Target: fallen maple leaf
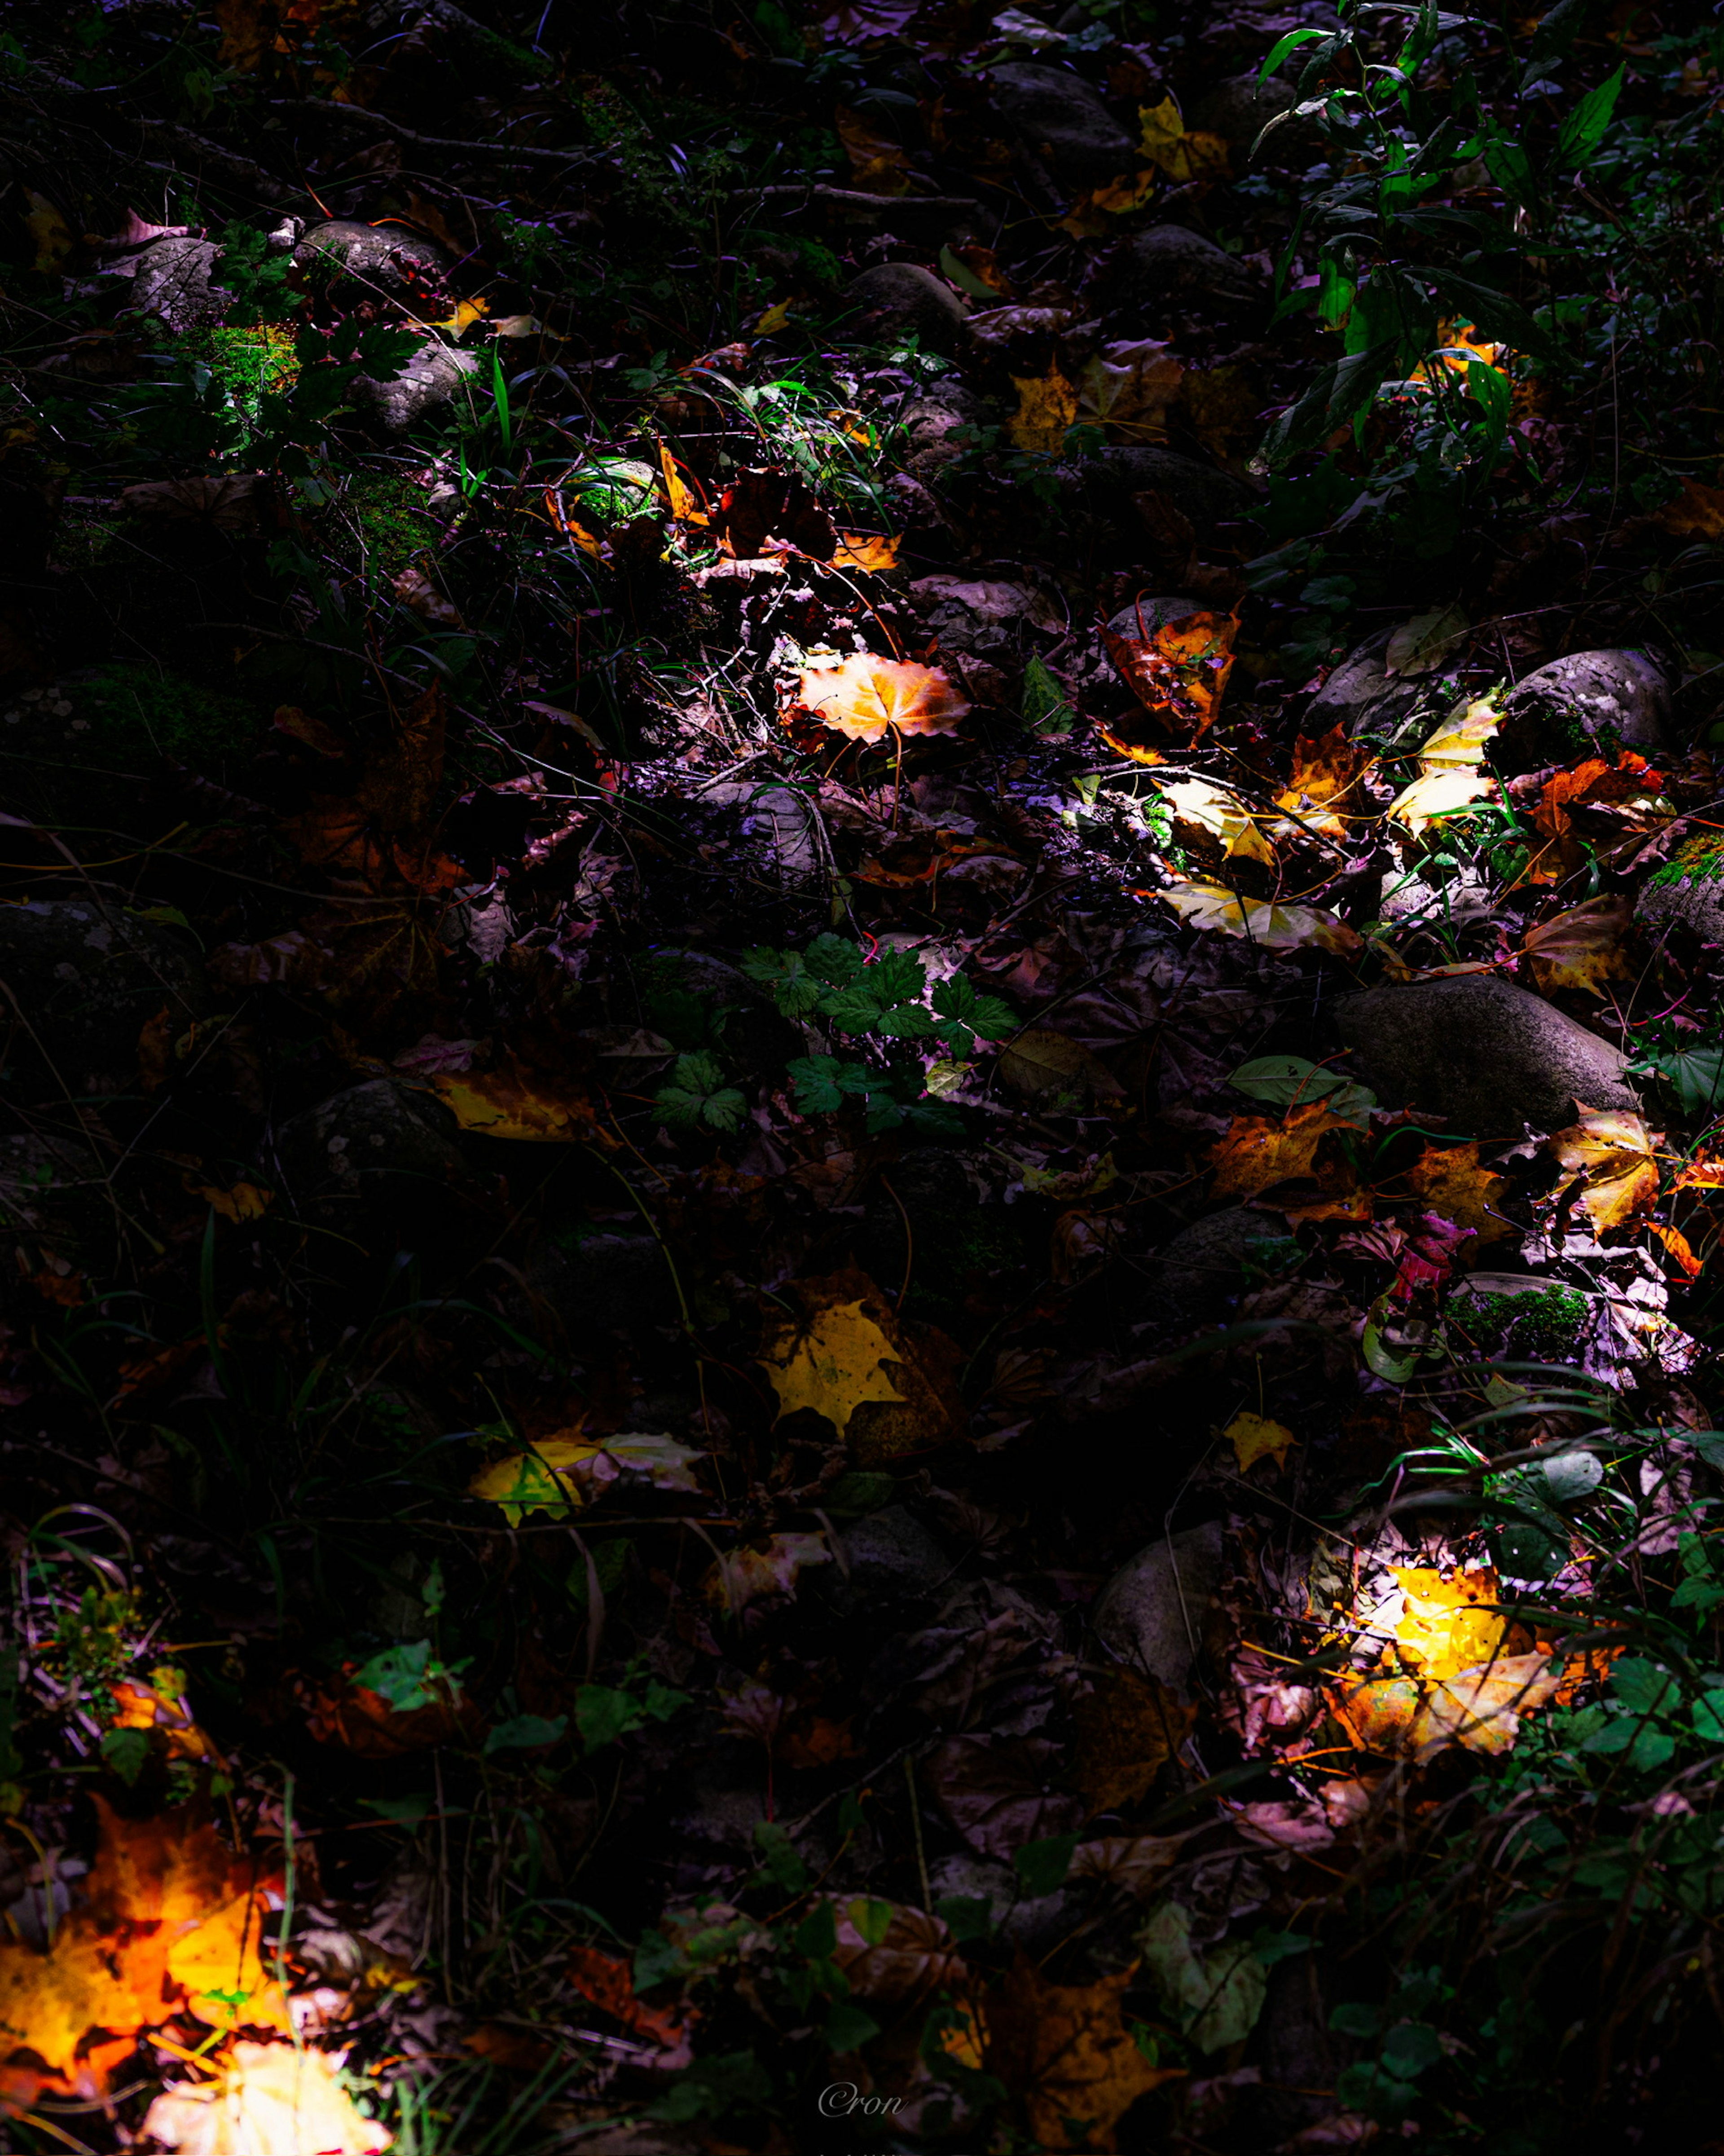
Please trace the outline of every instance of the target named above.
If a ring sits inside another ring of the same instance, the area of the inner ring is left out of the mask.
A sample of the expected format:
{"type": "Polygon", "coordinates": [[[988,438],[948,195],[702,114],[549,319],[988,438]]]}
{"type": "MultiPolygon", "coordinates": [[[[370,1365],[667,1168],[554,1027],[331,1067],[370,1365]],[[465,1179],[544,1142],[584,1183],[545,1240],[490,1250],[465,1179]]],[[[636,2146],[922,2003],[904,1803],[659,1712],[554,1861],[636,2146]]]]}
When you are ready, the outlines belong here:
{"type": "Polygon", "coordinates": [[[1225,138],[1210,132],[1187,131],[1178,106],[1172,96],[1165,96],[1157,106],[1140,108],[1142,152],[1177,184],[1199,181],[1224,181],[1229,177],[1229,151],[1225,138]]]}
{"type": "Polygon", "coordinates": [[[1111,343],[1088,361],[1080,376],[1077,418],[1085,423],[1103,426],[1127,443],[1153,444],[1167,439],[1167,410],[1179,398],[1185,370],[1166,341],[1145,340],[1111,343]]]}
{"type": "Polygon", "coordinates": [[[664,1435],[626,1433],[590,1441],[572,1432],[541,1439],[531,1450],[513,1454],[482,1469],[469,1485],[469,1494],[499,1505],[512,1527],[531,1512],[544,1512],[556,1517],[588,1502],[628,1468],[646,1472],[656,1487],[698,1492],[690,1465],[706,1455],[664,1435]]]}
{"type": "Polygon", "coordinates": [[[840,105],[836,110],[834,126],[852,166],[852,185],[861,192],[885,196],[902,195],[909,188],[908,154],[901,145],[875,130],[864,116],[852,109],[840,105]]]}
{"type": "Polygon", "coordinates": [[[1255,943],[1264,949],[1275,951],[1314,947],[1347,955],[1360,947],[1360,938],[1348,925],[1326,910],[1298,904],[1249,898],[1223,886],[1197,880],[1183,880],[1170,884],[1155,893],[1193,927],[1215,931],[1255,943]]]}
{"type": "Polygon", "coordinates": [[[759,1358],[778,1397],[778,1419],[807,1409],[829,1420],[864,1465],[933,1446],[961,1433],[965,1413],[953,1382],[960,1351],[935,1328],[900,1321],[869,1276],[851,1268],[824,1278],[794,1283],[799,1314],[776,1320],[762,1339],[759,1358]]]}
{"type": "Polygon", "coordinates": [[[1493,780],[1481,767],[1485,744],[1501,725],[1501,715],[1493,701],[1488,697],[1458,703],[1429,737],[1419,752],[1420,775],[1393,801],[1387,814],[1417,836],[1436,820],[1490,792],[1493,780]]]}
{"type": "MultiPolygon", "coordinates": [[[[1239,627],[1238,617],[1198,610],[1131,636],[1120,635],[1110,628],[1102,630],[1103,642],[1117,670],[1144,708],[1188,742],[1199,738],[1214,720],[1234,660],[1233,647],[1239,627]]],[[[1131,754],[1131,747],[1103,728],[1103,737],[1122,753],[1131,754]]]]}
{"type": "Polygon", "coordinates": [[[1008,421],[1007,432],[1014,447],[1024,452],[1054,454],[1062,449],[1067,431],[1076,421],[1080,400],[1075,388],[1056,364],[1044,377],[1012,377],[1018,396],[1018,408],[1008,421]]]}
{"type": "Polygon", "coordinates": [[[1655,519],[1665,530],[1680,536],[1715,539],[1724,536],[1724,490],[1709,486],[1691,477],[1683,478],[1680,492],[1655,512],[1655,519]]]}
{"type": "Polygon", "coordinates": [[[895,2007],[920,2003],[942,1990],[964,1989],[969,1974],[943,1920],[915,1907],[865,1897],[833,1897],[837,1943],[830,1958],[844,1974],[853,1997],[895,2007]]]}
{"type": "Polygon", "coordinates": [[[1072,1779],[1083,1795],[1088,1815],[1116,1810],[1142,1799],[1166,1762],[1176,1755],[1195,1725],[1196,1707],[1184,1705],[1157,1678],[1122,1666],[1103,1670],[1095,1676],[1093,1690],[1074,1704],[1072,1714],[1076,1749],[1072,1779]]]}
{"type": "Polygon", "coordinates": [[[1461,1229],[1471,1229],[1480,1244],[1515,1233],[1514,1225],[1493,1209],[1496,1195],[1504,1186],[1505,1178],[1480,1163],[1480,1142],[1472,1141],[1454,1146],[1427,1145],[1419,1158],[1404,1173],[1404,1180],[1431,1210],[1461,1229]]]}
{"type": "Polygon", "coordinates": [[[1294,1104],[1284,1120],[1253,1116],[1234,1117],[1223,1137],[1210,1149],[1208,1158],[1216,1170],[1213,1194],[1239,1197],[1251,1195],[1284,1181],[1311,1176],[1318,1148],[1331,1132],[1354,1127],[1320,1100],[1294,1104]]]}
{"type": "Polygon", "coordinates": [[[254,1865],[223,1845],[203,1809],[195,1803],[142,1821],[119,1818],[99,1794],[90,1795],[100,1824],[97,1856],[76,1905],[59,1925],[47,1953],[15,1940],[0,1941],[0,2033],[9,2049],[28,2051],[69,2089],[100,2092],[112,2066],[130,2052],[138,2034],[186,2011],[212,2027],[290,2028],[286,2002],[259,1956],[266,1886],[254,1865]]]}
{"type": "Polygon", "coordinates": [[[1579,1122],[1552,1134],[1547,1143],[1569,1174],[1558,1187],[1559,1193],[1579,1185],[1581,1204],[1598,1232],[1649,1215],[1659,1196],[1659,1172],[1654,1149],[1664,1133],[1650,1132],[1641,1116],[1630,1112],[1593,1111],[1578,1102],[1579,1122]]]}
{"type": "Polygon", "coordinates": [[[286,2043],[241,2043],[214,2065],[214,2078],[202,2083],[177,2085],[155,2097],[143,2122],[143,2133],[182,2156],[379,2156],[393,2144],[393,2136],[381,2123],[362,2115],[337,2077],[346,2054],[332,2055],[286,2043]]]}
{"type": "Polygon", "coordinates": [[[1448,1578],[1435,1567],[1390,1567],[1403,1599],[1403,1611],[1394,1627],[1394,1645],[1401,1661],[1419,1676],[1451,1678],[1463,1671],[1488,1663],[1499,1653],[1507,1626],[1497,1607],[1501,1584],[1494,1569],[1455,1570],[1448,1578]]]}
{"type": "Polygon", "coordinates": [[[831,1562],[834,1555],[823,1533],[772,1534],[761,1548],[746,1545],[722,1556],[706,1577],[702,1588],[709,1600],[734,1614],[764,1596],[793,1594],[801,1573],[810,1567],[831,1562]]]}
{"type": "Polygon", "coordinates": [[[1602,997],[1602,980],[1629,978],[1632,972],[1622,942],[1633,921],[1633,903],[1624,896],[1607,896],[1588,901],[1526,932],[1521,952],[1528,959],[1539,988],[1547,993],[1557,988],[1577,988],[1602,997]]]}
{"type": "Polygon", "coordinates": [[[1342,803],[1351,796],[1377,761],[1367,745],[1348,740],[1344,726],[1338,723],[1325,735],[1314,738],[1301,735],[1296,740],[1287,787],[1276,797],[1278,806],[1296,814],[1304,825],[1328,836],[1346,836],[1349,820],[1338,813],[1342,803]]]}
{"type": "Polygon", "coordinates": [[[1287,1451],[1296,1441],[1293,1432],[1278,1422],[1248,1411],[1240,1411],[1222,1432],[1232,1445],[1240,1473],[1247,1472],[1258,1460],[1270,1457],[1278,1467],[1284,1465],[1287,1451]]]}
{"type": "Polygon", "coordinates": [[[598,1128],[590,1101],[570,1089],[529,1078],[512,1060],[505,1059],[485,1071],[444,1070],[429,1072],[427,1081],[462,1127],[497,1138],[533,1142],[564,1142],[594,1137],[605,1143],[605,1134],[598,1128]]]}
{"type": "Polygon", "coordinates": [[[1531,859],[1520,880],[1535,885],[1555,882],[1586,865],[1590,855],[1602,855],[1608,861],[1622,845],[1630,845],[1673,820],[1674,810],[1662,797],[1663,777],[1634,751],[1623,749],[1614,765],[1598,757],[1586,759],[1569,771],[1557,772],[1543,783],[1532,821],[1546,842],[1531,859]]]}
{"type": "Polygon", "coordinates": [[[1704,1260],[1694,1252],[1686,1236],[1677,1229],[1654,1221],[1645,1223],[1648,1231],[1663,1244],[1668,1254],[1686,1278],[1691,1280],[1698,1276],[1703,1269],[1704,1260]]]}
{"type": "Polygon", "coordinates": [[[691,2032],[698,2017],[697,2010],[685,2005],[679,2013],[653,2006],[636,1996],[631,1964],[589,1947],[576,1947],[570,1951],[567,1969],[571,1983],[581,1995],[602,2009],[631,2033],[658,2046],[662,2055],[653,2063],[661,2071],[677,2071],[691,2061],[691,2032]]]}
{"type": "Polygon", "coordinates": [[[1020,1948],[1005,1982],[988,1996],[984,2058],[987,2070],[999,2079],[1022,2107],[1033,2142],[1044,2149],[1110,2151],[1117,2148],[1116,2123],[1139,2097],[1179,2074],[1179,2070],[1152,2066],[1122,2020],[1123,1999],[1136,1974],[1136,1964],[1087,1986],[1065,1986],[1049,1982],[1020,1948]]]}
{"type": "Polygon", "coordinates": [[[856,573],[878,573],[896,567],[902,542],[900,536],[839,532],[838,548],[832,558],[832,567],[856,573]]]}
{"type": "Polygon", "coordinates": [[[1171,805],[1178,819],[1193,826],[1220,845],[1226,857],[1249,859],[1274,868],[1277,859],[1275,848],[1247,808],[1229,788],[1204,778],[1157,781],[1157,789],[1171,805]]]}
{"type": "Polygon", "coordinates": [[[891,728],[901,737],[953,732],[972,708],[942,670],[865,653],[806,666],[800,674],[798,693],[802,706],[827,726],[853,739],[875,743],[891,728]]]}

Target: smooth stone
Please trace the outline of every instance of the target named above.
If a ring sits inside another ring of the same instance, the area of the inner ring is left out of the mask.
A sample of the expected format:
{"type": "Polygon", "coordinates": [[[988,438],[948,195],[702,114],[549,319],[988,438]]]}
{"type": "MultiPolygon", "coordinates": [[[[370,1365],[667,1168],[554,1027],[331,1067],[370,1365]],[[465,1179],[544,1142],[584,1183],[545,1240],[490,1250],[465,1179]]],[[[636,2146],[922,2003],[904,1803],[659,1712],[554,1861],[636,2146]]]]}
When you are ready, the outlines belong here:
{"type": "Polygon", "coordinates": [[[1636,909],[1639,918],[1650,922],[1675,920],[1685,922],[1708,944],[1724,944],[1724,834],[1707,831],[1686,841],[1667,863],[1657,869],[1642,888],[1636,909]]]}
{"type": "Polygon", "coordinates": [[[1229,306],[1263,305],[1268,293],[1263,281],[1227,252],[1201,234],[1178,225],[1155,226],[1130,239],[1115,255],[1104,273],[1105,285],[1116,304],[1143,306],[1160,305],[1198,295],[1229,306]]]}
{"type": "Polygon", "coordinates": [[[955,1561],[910,1510],[895,1504],[868,1516],[840,1531],[837,1539],[843,1562],[824,1579],[834,1600],[844,1609],[859,1614],[883,1604],[911,1602],[930,1599],[952,1576],[955,1561]]]}
{"type": "Polygon", "coordinates": [[[1256,505],[1258,495],[1248,484],[1220,470],[1172,451],[1155,447],[1125,446],[1104,449],[1095,461],[1098,489],[1126,495],[1146,490],[1163,495],[1202,536],[1223,521],[1239,518],[1256,505]]]}
{"type": "Polygon", "coordinates": [[[131,304],[136,310],[155,316],[172,329],[181,331],[219,319],[232,301],[231,295],[212,284],[212,274],[222,250],[215,243],[194,237],[160,238],[142,249],[131,264],[131,304]]]}
{"type": "Polygon", "coordinates": [[[859,273],[846,288],[849,298],[859,309],[864,323],[916,334],[921,344],[935,352],[950,355],[969,337],[967,311],[961,297],[947,284],[926,268],[915,264],[894,262],[877,264],[859,273]]]}
{"type": "Polygon", "coordinates": [[[1134,168],[1137,154],[1133,139],[1111,115],[1094,88],[1075,73],[1043,62],[1009,62],[992,70],[994,102],[1025,146],[1044,158],[1055,176],[1063,182],[1080,187],[1101,187],[1134,168]]]}
{"type": "MultiPolygon", "coordinates": [[[[1265,126],[1299,101],[1292,86],[1275,77],[1260,84],[1255,71],[1227,78],[1213,86],[1193,107],[1188,122],[1193,131],[1220,135],[1239,161],[1248,157],[1265,126]]],[[[1290,128],[1278,128],[1265,146],[1266,155],[1285,137],[1290,128]]]]}
{"type": "Polygon", "coordinates": [[[705,787],[696,798],[712,808],[740,810],[740,833],[762,850],[772,872],[785,885],[801,887],[818,877],[825,865],[817,827],[805,798],[793,788],[738,782],[722,782],[705,787]]]}
{"type": "Polygon", "coordinates": [[[1186,1689],[1222,1614],[1219,1601],[1223,1568],[1221,1525],[1213,1521],[1150,1543],[1117,1572],[1103,1589],[1090,1614],[1095,1636],[1122,1661],[1179,1692],[1186,1689]]]}
{"type": "Polygon", "coordinates": [[[382,380],[362,376],[354,383],[350,397],[355,408],[372,419],[384,434],[398,437],[428,413],[449,403],[464,380],[477,372],[480,364],[479,354],[456,350],[429,340],[417,351],[398,375],[382,380]]]}
{"type": "Polygon", "coordinates": [[[401,225],[378,227],[358,220],[335,219],[305,229],[294,249],[295,264],[316,275],[318,269],[332,265],[344,275],[391,297],[442,286],[453,264],[452,257],[438,244],[401,225]]]}
{"type": "Polygon", "coordinates": [[[1361,644],[1337,666],[1308,705],[1302,728],[1308,735],[1326,732],[1339,723],[1352,739],[1367,732],[1391,734],[1414,705],[1419,692],[1419,684],[1390,676],[1384,668],[1390,632],[1386,631],[1361,644]]]}
{"type": "Polygon", "coordinates": [[[1136,639],[1203,609],[1201,601],[1182,595],[1145,595],[1117,611],[1106,624],[1108,630],[1117,637],[1136,639]]]}
{"type": "Polygon", "coordinates": [[[17,1003],[36,1040],[18,1034],[11,1050],[33,1093],[63,1084],[76,1095],[127,1091],[137,1083],[140,1035],[146,1024],[164,1013],[172,1039],[183,1034],[208,1007],[203,968],[195,944],[175,929],[136,920],[120,906],[79,899],[0,906],[0,978],[17,1003]]]}
{"type": "Polygon", "coordinates": [[[423,1223],[446,1217],[452,1196],[471,1193],[471,1179],[455,1139],[454,1118],[435,1100],[381,1077],[350,1088],[289,1119],[280,1131],[277,1153],[290,1197],[301,1214],[333,1227],[350,1224],[362,1234],[378,1217],[393,1219],[405,1211],[423,1223]]]}
{"type": "Polygon", "coordinates": [[[1624,1075],[1628,1062],[1620,1052],[1537,994],[1490,975],[1476,974],[1383,986],[1342,999],[1335,1008],[1342,1039],[1356,1053],[1373,1087],[1387,1104],[1415,1106],[1447,1117],[1456,1136],[1519,1137],[1525,1124],[1547,1132],[1572,1124],[1578,1101],[1594,1110],[1637,1110],[1639,1099],[1624,1075]]]}
{"type": "Polygon", "coordinates": [[[1618,746],[1649,754],[1668,748],[1671,688],[1665,669],[1650,654],[1637,649],[1583,651],[1557,659],[1527,675],[1511,692],[1505,704],[1505,729],[1536,733],[1566,759],[1593,753],[1614,754],[1618,746]]]}
{"type": "Polygon", "coordinates": [[[1245,1285],[1244,1269],[1255,1245],[1285,1240],[1285,1233],[1275,1216],[1244,1207],[1230,1207],[1203,1217],[1181,1229],[1156,1255],[1152,1276],[1152,1291],[1157,1306],[1184,1324],[1219,1316],[1245,1285]]]}

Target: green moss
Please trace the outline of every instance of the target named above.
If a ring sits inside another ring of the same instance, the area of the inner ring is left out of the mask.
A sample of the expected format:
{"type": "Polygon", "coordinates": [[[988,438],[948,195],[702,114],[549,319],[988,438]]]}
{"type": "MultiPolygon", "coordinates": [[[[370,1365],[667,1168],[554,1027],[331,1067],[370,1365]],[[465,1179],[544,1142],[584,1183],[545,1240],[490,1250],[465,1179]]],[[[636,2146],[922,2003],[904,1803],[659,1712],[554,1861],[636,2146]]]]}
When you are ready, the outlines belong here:
{"type": "Polygon", "coordinates": [[[1554,1285],[1538,1293],[1467,1292],[1460,1299],[1458,1314],[1470,1332],[1501,1340],[1501,1353],[1518,1359],[1557,1362],[1571,1356],[1588,1309],[1588,1298],[1578,1291],[1554,1285]]]}
{"type": "Polygon", "coordinates": [[[1653,885],[1677,886],[1696,881],[1710,881],[1724,878],[1724,833],[1712,832],[1698,834],[1679,848],[1670,861],[1655,870],[1650,880],[1653,885]]]}
{"type": "Polygon", "coordinates": [[[434,542],[439,529],[427,511],[423,490],[398,469],[363,470],[350,477],[342,501],[350,518],[357,520],[368,565],[373,574],[393,577],[434,542]]]}
{"type": "Polygon", "coordinates": [[[120,758],[139,768],[166,759],[201,768],[209,762],[247,758],[255,751],[260,720],[255,707],[238,698],[208,690],[174,672],[147,665],[116,663],[104,667],[81,689],[78,699],[90,720],[90,732],[72,739],[86,744],[95,760],[110,763],[120,758]]]}

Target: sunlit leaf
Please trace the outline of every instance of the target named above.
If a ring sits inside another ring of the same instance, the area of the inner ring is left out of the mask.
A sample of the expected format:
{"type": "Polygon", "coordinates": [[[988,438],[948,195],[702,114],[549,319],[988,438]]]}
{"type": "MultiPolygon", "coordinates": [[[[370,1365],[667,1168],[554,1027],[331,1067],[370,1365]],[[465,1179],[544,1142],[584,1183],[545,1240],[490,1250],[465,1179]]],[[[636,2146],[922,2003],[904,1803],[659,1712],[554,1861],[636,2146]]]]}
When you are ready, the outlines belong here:
{"type": "Polygon", "coordinates": [[[1193,880],[1172,883],[1156,893],[1190,926],[1243,938],[1271,952],[1311,947],[1345,954],[1360,948],[1360,939],[1353,930],[1333,914],[1313,906],[1246,897],[1216,885],[1193,880]]]}
{"type": "Polygon", "coordinates": [[[842,660],[820,662],[803,668],[798,680],[801,704],[827,726],[853,739],[875,743],[890,729],[904,737],[953,732],[972,708],[942,669],[859,653],[842,660]]]}
{"type": "Polygon", "coordinates": [[[1559,1188],[1564,1191],[1579,1185],[1579,1201],[1598,1233],[1647,1216],[1657,1201],[1660,1178],[1655,1149],[1663,1133],[1650,1132],[1640,1115],[1623,1111],[1595,1111],[1581,1107],[1580,1121],[1549,1137],[1548,1147],[1569,1173],[1559,1188]]]}

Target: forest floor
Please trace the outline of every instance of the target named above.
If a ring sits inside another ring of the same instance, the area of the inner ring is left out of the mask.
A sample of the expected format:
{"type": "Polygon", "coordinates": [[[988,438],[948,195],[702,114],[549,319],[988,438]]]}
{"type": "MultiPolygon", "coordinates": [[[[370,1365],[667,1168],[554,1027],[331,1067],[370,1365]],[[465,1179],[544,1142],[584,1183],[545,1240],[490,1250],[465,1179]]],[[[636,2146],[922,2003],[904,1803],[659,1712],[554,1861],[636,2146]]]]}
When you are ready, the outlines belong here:
{"type": "Polygon", "coordinates": [[[468,13],[449,0],[23,0],[0,30],[0,770],[3,770],[0,1786],[0,2143],[220,2156],[627,2156],[915,2151],[1720,2148],[1711,2066],[1724,2030],[1719,1234],[1724,871],[1720,32],[1681,8],[1563,0],[1537,18],[1306,0],[644,0],[468,13]]]}

